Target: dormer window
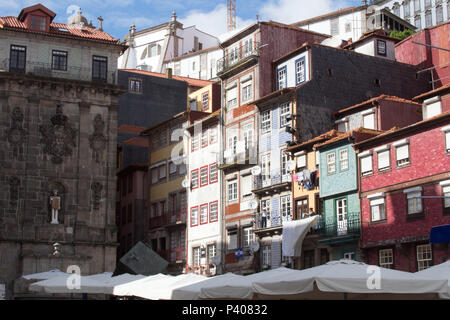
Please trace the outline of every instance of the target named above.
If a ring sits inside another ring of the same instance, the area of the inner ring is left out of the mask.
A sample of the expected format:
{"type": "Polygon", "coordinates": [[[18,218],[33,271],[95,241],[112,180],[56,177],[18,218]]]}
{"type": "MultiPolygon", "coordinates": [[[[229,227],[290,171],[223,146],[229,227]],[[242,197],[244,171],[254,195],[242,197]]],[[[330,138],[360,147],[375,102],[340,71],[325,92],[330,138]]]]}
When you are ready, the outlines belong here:
{"type": "Polygon", "coordinates": [[[47,18],[46,17],[36,16],[32,15],[31,17],[30,28],[31,30],[46,31],[46,22],[47,18]]]}

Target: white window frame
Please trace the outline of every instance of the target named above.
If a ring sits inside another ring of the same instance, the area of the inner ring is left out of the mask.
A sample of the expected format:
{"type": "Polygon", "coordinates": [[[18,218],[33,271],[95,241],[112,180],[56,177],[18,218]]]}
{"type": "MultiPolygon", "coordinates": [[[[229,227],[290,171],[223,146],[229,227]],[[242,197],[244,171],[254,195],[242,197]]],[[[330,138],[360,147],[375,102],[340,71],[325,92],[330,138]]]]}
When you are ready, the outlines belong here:
{"type": "Polygon", "coordinates": [[[369,175],[373,173],[373,161],[372,154],[368,154],[366,155],[361,155],[360,158],[361,176],[364,176],[369,175]],[[367,165],[367,168],[364,166],[367,165]],[[370,171],[369,169],[370,167],[370,171]]]}
{"type": "Polygon", "coordinates": [[[238,248],[238,236],[237,229],[232,229],[234,230],[229,230],[227,233],[227,250],[233,250],[237,248],[238,248]]]}
{"type": "Polygon", "coordinates": [[[202,130],[201,139],[201,147],[203,148],[208,146],[208,130],[204,129],[206,130],[202,130]]]}
{"type": "Polygon", "coordinates": [[[209,144],[213,144],[217,142],[218,141],[218,137],[217,136],[218,130],[217,125],[212,125],[214,126],[209,127],[209,144]]]}
{"type": "Polygon", "coordinates": [[[387,148],[382,150],[376,151],[377,153],[377,165],[378,171],[385,171],[390,169],[391,168],[390,153],[390,148],[387,148]],[[387,165],[386,165],[382,167],[380,163],[380,159],[384,159],[381,156],[382,155],[386,155],[387,153],[387,158],[385,158],[386,161],[387,159],[387,165]]]}
{"type": "Polygon", "coordinates": [[[410,158],[410,150],[409,141],[405,140],[399,143],[394,143],[393,146],[397,149],[395,150],[396,154],[396,163],[397,167],[401,167],[409,165],[411,161],[410,158]],[[405,157],[400,158],[400,161],[398,154],[399,154],[399,150],[403,150],[403,148],[407,148],[408,155],[409,156],[405,158],[405,157]]]}
{"type": "Polygon", "coordinates": [[[379,197],[377,198],[369,198],[370,212],[370,216],[371,222],[375,222],[382,221],[386,220],[386,216],[385,201],[384,197],[379,197]],[[374,218],[375,213],[379,217],[374,218]],[[377,208],[377,212],[374,211],[374,208],[377,208]]]}
{"type": "Polygon", "coordinates": [[[197,206],[190,208],[190,217],[191,221],[190,225],[191,227],[198,226],[198,219],[199,207],[197,206]]]}
{"type": "Polygon", "coordinates": [[[214,201],[209,203],[209,222],[213,222],[218,221],[218,202],[216,201],[214,201]],[[214,204],[215,208],[215,210],[212,209],[214,204]],[[213,215],[214,212],[214,217],[213,215]]]}
{"type": "Polygon", "coordinates": [[[200,225],[208,223],[208,218],[209,204],[203,204],[199,206],[200,208],[200,225]]]}
{"type": "Polygon", "coordinates": [[[263,266],[270,266],[272,262],[272,253],[271,246],[270,244],[268,245],[263,245],[261,249],[262,255],[262,260],[261,262],[263,266]]]}
{"type": "Polygon", "coordinates": [[[335,174],[336,172],[336,155],[334,151],[333,152],[327,153],[326,158],[327,156],[327,173],[328,175],[335,174]]]}
{"type": "Polygon", "coordinates": [[[280,119],[280,128],[283,128],[289,125],[291,125],[292,121],[287,121],[286,118],[291,115],[291,106],[290,102],[283,102],[285,103],[281,103],[279,107],[280,119]]]}
{"type": "Polygon", "coordinates": [[[209,167],[209,183],[214,183],[218,181],[218,172],[217,163],[213,163],[215,164],[211,164],[207,167],[209,167]],[[214,181],[211,177],[212,177],[215,176],[215,177],[214,181]],[[214,168],[214,170],[211,169],[214,168]]]}
{"type": "Polygon", "coordinates": [[[306,64],[305,59],[301,58],[295,63],[296,77],[296,84],[300,84],[306,81],[306,64]]]}
{"type": "Polygon", "coordinates": [[[227,202],[233,202],[238,200],[238,183],[237,179],[233,179],[235,180],[228,181],[227,184],[227,202]]]}
{"type": "Polygon", "coordinates": [[[254,240],[253,234],[252,227],[246,227],[242,229],[242,247],[249,247],[250,245],[254,240]]]}
{"type": "Polygon", "coordinates": [[[253,96],[253,86],[252,81],[249,81],[242,84],[241,83],[242,98],[242,102],[246,102],[252,100],[253,96]]]}
{"type": "Polygon", "coordinates": [[[202,111],[207,110],[209,107],[209,92],[206,92],[202,94],[202,111]],[[206,104],[206,108],[205,106],[206,104]]]}
{"type": "Polygon", "coordinates": [[[199,245],[198,247],[194,247],[192,248],[193,252],[193,266],[200,266],[201,262],[201,249],[199,245]]]}
{"type": "Polygon", "coordinates": [[[341,149],[338,151],[339,155],[339,162],[340,172],[345,171],[349,169],[348,154],[348,150],[346,147],[345,149],[341,149]],[[345,154],[345,158],[343,158],[343,154],[345,154]]]}
{"type": "Polygon", "coordinates": [[[292,218],[291,207],[291,195],[283,195],[285,196],[280,196],[280,213],[282,217],[286,217],[287,219],[292,218]]]}
{"type": "MultiPolygon", "coordinates": [[[[444,137],[445,153],[450,153],[450,125],[449,125],[442,128],[441,129],[444,133],[444,137]]],[[[449,8],[450,6],[450,1],[449,3],[449,8]]]]}
{"type": "Polygon", "coordinates": [[[416,248],[417,265],[418,269],[417,271],[420,271],[429,268],[432,264],[432,249],[431,244],[425,244],[423,245],[418,245],[416,248]]]}
{"type": "Polygon", "coordinates": [[[207,166],[201,167],[199,171],[200,175],[200,187],[201,187],[205,186],[209,184],[209,178],[208,173],[209,169],[209,165],[207,166]],[[203,181],[206,181],[204,184],[203,181]]]}
{"type": "Polygon", "coordinates": [[[363,127],[369,129],[375,130],[375,113],[373,112],[369,112],[371,113],[364,114],[363,117],[363,127]],[[370,119],[371,122],[370,125],[367,125],[367,123],[370,119]]]}
{"type": "Polygon", "coordinates": [[[394,258],[393,249],[391,248],[387,249],[380,249],[379,252],[379,266],[383,268],[385,268],[392,269],[394,265],[394,258]]]}
{"type": "Polygon", "coordinates": [[[261,162],[260,160],[261,166],[261,176],[266,177],[270,177],[271,175],[271,153],[261,154],[261,162]]]}
{"type": "Polygon", "coordinates": [[[267,134],[271,132],[271,109],[261,112],[261,134],[267,134]]]}
{"type": "Polygon", "coordinates": [[[308,154],[304,153],[296,156],[296,160],[297,170],[299,170],[306,169],[307,167],[307,155],[308,154]]]}
{"type": "Polygon", "coordinates": [[[278,90],[283,89],[287,87],[287,67],[285,66],[277,70],[277,78],[278,90]]]}

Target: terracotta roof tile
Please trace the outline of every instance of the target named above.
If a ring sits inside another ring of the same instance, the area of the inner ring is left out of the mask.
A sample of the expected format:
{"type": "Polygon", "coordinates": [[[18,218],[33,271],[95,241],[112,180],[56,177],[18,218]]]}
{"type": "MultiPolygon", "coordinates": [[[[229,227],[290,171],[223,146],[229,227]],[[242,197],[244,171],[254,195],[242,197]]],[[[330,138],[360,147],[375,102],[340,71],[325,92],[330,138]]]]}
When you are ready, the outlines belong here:
{"type": "MultiPolygon", "coordinates": [[[[209,85],[215,83],[214,81],[204,80],[193,78],[185,77],[174,75],[173,74],[172,79],[173,79],[187,82],[189,85],[197,87],[204,87],[209,85]]],[[[158,73],[149,71],[133,69],[119,69],[119,70],[136,73],[141,74],[158,77],[165,78],[167,76],[163,73],[158,73]]]]}
{"type": "Polygon", "coordinates": [[[434,95],[443,91],[445,91],[450,88],[450,83],[447,84],[442,86],[438,88],[424,93],[417,96],[412,99],[415,100],[420,100],[423,98],[428,97],[434,95]]]}
{"type": "Polygon", "coordinates": [[[343,140],[356,135],[359,133],[367,135],[372,135],[374,136],[382,134],[385,131],[379,131],[360,127],[360,128],[350,131],[343,133],[338,131],[338,135],[322,143],[318,143],[314,145],[314,148],[316,148],[331,144],[338,141],[343,140]]]}
{"type": "Polygon", "coordinates": [[[27,29],[26,25],[22,22],[16,17],[12,16],[7,16],[5,17],[0,17],[0,28],[7,29],[25,31],[23,32],[37,33],[41,34],[67,37],[87,39],[91,40],[114,43],[119,43],[119,39],[114,38],[107,33],[96,29],[95,28],[85,27],[81,29],[71,25],[60,23],[51,22],[50,26],[50,30],[49,32],[34,30],[27,29]],[[60,31],[60,29],[65,29],[68,31],[60,31]]]}
{"type": "Polygon", "coordinates": [[[134,133],[138,134],[142,132],[142,131],[146,129],[145,127],[136,126],[132,125],[121,125],[118,129],[119,132],[123,132],[134,133]]]}
{"type": "Polygon", "coordinates": [[[308,140],[303,142],[297,145],[289,147],[288,148],[289,151],[294,151],[302,149],[307,146],[326,140],[345,134],[345,132],[340,132],[334,129],[308,140]]]}
{"type": "Polygon", "coordinates": [[[123,144],[138,146],[143,147],[149,147],[149,144],[148,139],[144,138],[137,137],[133,137],[123,142],[123,144]]]}

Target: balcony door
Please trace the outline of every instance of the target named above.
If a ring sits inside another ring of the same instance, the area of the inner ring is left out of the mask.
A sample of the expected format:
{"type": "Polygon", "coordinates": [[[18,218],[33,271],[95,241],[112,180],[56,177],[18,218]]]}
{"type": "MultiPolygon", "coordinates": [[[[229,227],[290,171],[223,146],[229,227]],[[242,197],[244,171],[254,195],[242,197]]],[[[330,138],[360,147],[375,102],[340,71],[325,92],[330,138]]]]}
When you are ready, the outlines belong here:
{"type": "Polygon", "coordinates": [[[10,60],[9,71],[12,72],[18,72],[23,73],[25,72],[26,62],[26,46],[11,45],[10,52],[10,60]]]}
{"type": "Polygon", "coordinates": [[[347,234],[347,228],[348,224],[347,217],[347,199],[343,198],[336,201],[336,207],[337,213],[336,211],[337,217],[337,234],[339,235],[343,235],[347,234]]]}
{"type": "Polygon", "coordinates": [[[306,197],[305,199],[297,200],[296,201],[296,211],[297,219],[302,219],[307,213],[308,215],[308,201],[306,197]]]}

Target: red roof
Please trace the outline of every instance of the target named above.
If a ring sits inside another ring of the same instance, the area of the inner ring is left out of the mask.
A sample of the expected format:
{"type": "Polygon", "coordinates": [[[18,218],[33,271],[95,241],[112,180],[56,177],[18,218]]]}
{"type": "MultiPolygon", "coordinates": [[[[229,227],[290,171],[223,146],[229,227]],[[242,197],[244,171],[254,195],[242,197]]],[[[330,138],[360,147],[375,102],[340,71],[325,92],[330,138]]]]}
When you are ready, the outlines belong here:
{"type": "Polygon", "coordinates": [[[361,127],[360,128],[349,131],[344,133],[342,132],[337,132],[336,136],[322,143],[318,143],[314,145],[314,148],[316,148],[331,144],[338,141],[343,140],[347,138],[353,137],[361,139],[366,139],[371,136],[376,136],[381,134],[385,131],[381,131],[369,129],[361,127]]]}
{"type": "Polygon", "coordinates": [[[142,131],[146,129],[145,127],[136,126],[132,125],[121,125],[118,129],[119,132],[123,132],[134,133],[138,134],[142,132],[142,131]]]}
{"type": "Polygon", "coordinates": [[[149,147],[149,143],[147,138],[133,137],[123,142],[123,144],[138,146],[143,147],[149,147]]]}
{"type": "MultiPolygon", "coordinates": [[[[202,80],[193,78],[185,77],[174,75],[172,75],[172,79],[183,81],[187,82],[190,85],[196,87],[204,87],[209,85],[215,83],[214,81],[202,80]]],[[[133,69],[121,69],[119,70],[130,72],[141,74],[158,77],[167,78],[165,73],[158,73],[149,71],[133,69]]]]}
{"type": "Polygon", "coordinates": [[[105,42],[115,43],[119,43],[119,39],[114,38],[107,33],[90,27],[85,27],[81,28],[71,25],[60,23],[56,23],[54,22],[50,23],[50,28],[49,32],[37,30],[32,30],[28,29],[24,22],[20,21],[17,17],[11,16],[7,16],[3,17],[0,17],[0,29],[14,30],[32,33],[36,33],[48,35],[53,36],[60,36],[65,37],[86,39],[105,42]],[[68,31],[61,31],[62,28],[68,31]]]}

